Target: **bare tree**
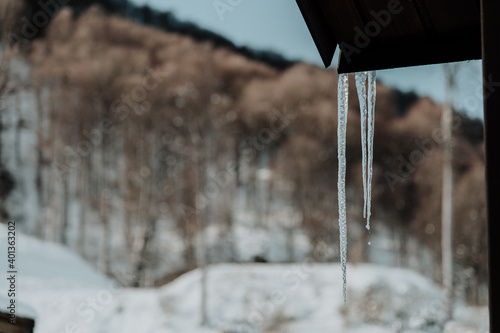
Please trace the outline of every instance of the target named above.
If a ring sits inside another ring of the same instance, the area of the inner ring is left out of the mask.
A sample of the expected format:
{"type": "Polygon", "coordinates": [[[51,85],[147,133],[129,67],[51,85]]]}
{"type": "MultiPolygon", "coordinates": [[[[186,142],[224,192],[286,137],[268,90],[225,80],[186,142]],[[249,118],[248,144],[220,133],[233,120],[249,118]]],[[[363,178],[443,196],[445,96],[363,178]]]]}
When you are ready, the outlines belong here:
{"type": "Polygon", "coordinates": [[[9,56],[10,51],[8,47],[0,40],[0,218],[4,219],[8,217],[8,215],[5,205],[5,198],[13,187],[13,180],[10,174],[4,167],[2,163],[2,133],[3,123],[2,119],[3,109],[3,96],[7,90],[9,78],[9,70],[8,63],[10,55],[9,56]]]}
{"type": "Polygon", "coordinates": [[[444,310],[448,320],[452,317],[453,305],[454,298],[453,294],[454,290],[453,283],[454,276],[453,263],[453,167],[452,163],[453,155],[452,151],[453,147],[452,121],[453,115],[452,105],[453,99],[453,91],[455,87],[455,81],[458,65],[450,64],[445,66],[447,99],[444,110],[441,122],[443,137],[443,145],[442,143],[443,155],[442,211],[441,215],[442,225],[442,277],[445,294],[444,310]]]}

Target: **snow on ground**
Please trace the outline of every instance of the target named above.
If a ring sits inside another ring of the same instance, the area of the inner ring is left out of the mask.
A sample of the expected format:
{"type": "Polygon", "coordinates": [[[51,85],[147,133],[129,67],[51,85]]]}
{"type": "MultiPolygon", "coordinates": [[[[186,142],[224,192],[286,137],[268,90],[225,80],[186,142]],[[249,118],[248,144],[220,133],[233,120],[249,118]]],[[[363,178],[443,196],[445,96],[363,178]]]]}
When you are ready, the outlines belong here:
{"type": "MultiPolygon", "coordinates": [[[[392,325],[399,320],[409,322],[411,315],[423,309],[440,294],[439,289],[426,279],[410,271],[370,265],[348,266],[348,307],[343,307],[341,270],[338,264],[252,264],[234,265],[224,264],[211,267],[208,274],[208,316],[209,326],[214,327],[217,332],[393,332],[392,325]],[[367,300],[372,302],[369,306],[363,307],[367,300]],[[385,297],[377,300],[377,295],[385,297]]],[[[183,276],[165,287],[161,291],[160,302],[167,315],[167,321],[172,332],[195,332],[201,319],[199,310],[200,298],[200,271],[193,271],[183,276]]],[[[411,323],[404,323],[409,328],[411,323]]],[[[428,332],[423,330],[414,332],[428,332]]]]}
{"type": "MultiPolygon", "coordinates": [[[[58,244],[45,242],[23,234],[16,231],[16,263],[18,274],[18,286],[21,292],[28,291],[62,289],[91,288],[105,286],[110,281],[90,266],[80,257],[65,247],[58,244]]],[[[7,258],[7,230],[5,224],[0,224],[0,258],[7,258]]],[[[4,279],[0,279],[0,288],[6,287],[7,283],[4,279]]],[[[7,259],[2,262],[1,267],[7,270],[7,259]]]]}
{"type": "MultiPolygon", "coordinates": [[[[69,250],[61,246],[40,241],[18,233],[17,241],[18,301],[25,305],[18,310],[29,316],[36,312],[36,333],[58,333],[67,332],[90,333],[113,332],[127,333],[138,332],[152,333],[169,332],[212,333],[231,332],[304,332],[387,333],[391,332],[414,333],[443,332],[434,325],[441,296],[441,290],[426,278],[409,270],[389,268],[375,265],[349,265],[348,270],[348,306],[342,306],[342,286],[341,271],[338,264],[223,264],[210,266],[208,272],[208,325],[204,328],[200,327],[201,270],[197,270],[187,273],[161,289],[122,289],[92,268],[69,250]]],[[[463,307],[456,310],[455,320],[446,324],[445,333],[486,332],[487,313],[484,309],[468,309],[463,307]]],[[[0,228],[0,257],[6,258],[6,230],[3,224],[0,228]]],[[[7,280],[2,278],[0,282],[0,290],[7,290],[7,280]]],[[[3,294],[0,300],[3,309],[7,299],[3,294]]],[[[124,274],[121,279],[130,278],[124,274]]]]}

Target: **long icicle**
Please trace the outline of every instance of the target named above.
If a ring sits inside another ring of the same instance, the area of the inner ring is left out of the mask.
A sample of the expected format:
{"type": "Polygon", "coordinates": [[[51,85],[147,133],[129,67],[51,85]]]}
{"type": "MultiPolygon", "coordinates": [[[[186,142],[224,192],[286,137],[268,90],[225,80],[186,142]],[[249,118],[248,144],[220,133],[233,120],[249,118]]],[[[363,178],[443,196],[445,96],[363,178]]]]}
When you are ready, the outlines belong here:
{"type": "Polygon", "coordinates": [[[368,74],[368,134],[367,132],[368,140],[368,166],[367,170],[368,180],[368,188],[367,219],[367,223],[366,228],[370,230],[371,203],[372,183],[373,174],[374,140],[375,116],[376,92],[376,72],[371,70],[368,74]]]}
{"type": "Polygon", "coordinates": [[[363,188],[364,196],[363,217],[366,218],[367,214],[368,187],[367,186],[367,160],[368,156],[367,137],[367,131],[366,127],[368,110],[367,107],[367,80],[368,72],[360,72],[355,74],[358,96],[360,107],[361,130],[362,160],[362,168],[363,188]]]}
{"type": "Polygon", "coordinates": [[[347,232],[346,209],[346,195],[345,188],[346,166],[346,132],[348,108],[348,74],[339,74],[338,83],[338,126],[337,137],[338,143],[338,196],[339,218],[340,242],[341,263],[343,278],[343,291],[344,305],[346,304],[347,278],[346,268],[347,258],[347,232]]]}

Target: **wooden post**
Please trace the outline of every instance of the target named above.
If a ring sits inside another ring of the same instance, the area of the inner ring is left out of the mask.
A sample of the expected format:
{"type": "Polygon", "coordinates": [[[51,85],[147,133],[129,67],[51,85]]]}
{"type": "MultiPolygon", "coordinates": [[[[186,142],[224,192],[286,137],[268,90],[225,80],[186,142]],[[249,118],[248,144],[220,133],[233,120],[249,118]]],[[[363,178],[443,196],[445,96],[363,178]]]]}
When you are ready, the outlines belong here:
{"type": "Polygon", "coordinates": [[[500,199],[498,194],[500,189],[500,159],[495,159],[494,155],[500,141],[500,130],[494,127],[500,125],[500,21],[498,17],[500,13],[500,0],[481,0],[482,44],[483,74],[484,112],[484,135],[485,141],[486,163],[487,208],[488,218],[489,278],[489,300],[490,322],[490,332],[500,332],[500,266],[494,263],[494,255],[500,254],[500,244],[498,240],[500,236],[500,199]]]}

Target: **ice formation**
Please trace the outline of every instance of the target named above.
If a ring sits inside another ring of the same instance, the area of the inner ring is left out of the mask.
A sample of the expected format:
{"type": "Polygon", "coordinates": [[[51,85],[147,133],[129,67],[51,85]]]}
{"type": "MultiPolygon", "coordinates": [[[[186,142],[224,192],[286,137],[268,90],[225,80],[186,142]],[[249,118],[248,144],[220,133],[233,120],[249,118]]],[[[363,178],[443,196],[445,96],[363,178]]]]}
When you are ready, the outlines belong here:
{"type": "MultiPolygon", "coordinates": [[[[371,187],[373,175],[373,150],[375,113],[376,91],[376,71],[362,72],[355,74],[356,86],[358,93],[360,108],[361,127],[362,159],[363,190],[364,194],[363,216],[367,221],[366,228],[370,231],[371,201],[371,187]]],[[[346,304],[347,278],[346,266],[347,262],[347,231],[346,198],[345,182],[346,174],[346,137],[349,87],[347,74],[339,74],[338,83],[338,128],[337,132],[338,154],[338,196],[339,218],[340,242],[340,252],[343,281],[343,292],[344,304],[346,304]]]]}
{"type": "Polygon", "coordinates": [[[348,74],[339,74],[338,91],[338,129],[337,133],[338,151],[338,196],[339,218],[340,242],[341,263],[343,278],[343,289],[344,305],[346,302],[346,280],[347,244],[346,204],[345,182],[346,170],[346,132],[348,108],[348,93],[349,89],[348,82],[348,74]]]}

